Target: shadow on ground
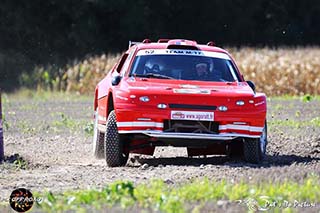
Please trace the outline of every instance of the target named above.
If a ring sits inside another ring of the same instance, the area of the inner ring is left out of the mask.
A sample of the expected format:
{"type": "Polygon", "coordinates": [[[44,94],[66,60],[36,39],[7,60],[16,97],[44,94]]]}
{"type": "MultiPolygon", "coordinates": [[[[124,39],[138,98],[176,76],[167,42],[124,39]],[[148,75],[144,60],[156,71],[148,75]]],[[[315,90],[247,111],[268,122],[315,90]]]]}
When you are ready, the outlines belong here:
{"type": "Polygon", "coordinates": [[[159,158],[135,158],[131,161],[137,161],[140,165],[147,164],[150,166],[157,166],[161,165],[166,166],[190,166],[213,165],[221,165],[233,167],[247,167],[260,168],[277,167],[288,166],[294,164],[305,163],[309,163],[315,161],[319,161],[320,157],[300,156],[292,154],[290,155],[267,155],[261,164],[256,164],[248,163],[240,159],[231,159],[226,156],[212,156],[204,158],[194,157],[193,158],[189,157],[181,157],[159,158]]]}

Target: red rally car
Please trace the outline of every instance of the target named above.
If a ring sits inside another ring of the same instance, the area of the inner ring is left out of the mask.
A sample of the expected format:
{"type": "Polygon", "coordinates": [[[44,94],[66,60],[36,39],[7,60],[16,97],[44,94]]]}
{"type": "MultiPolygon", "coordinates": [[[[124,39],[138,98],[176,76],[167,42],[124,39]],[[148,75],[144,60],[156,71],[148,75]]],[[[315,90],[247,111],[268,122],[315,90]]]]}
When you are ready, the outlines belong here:
{"type": "Polygon", "coordinates": [[[96,87],[94,101],[95,119],[93,145],[94,155],[98,158],[105,158],[108,166],[113,167],[126,165],[130,153],[153,155],[156,146],[165,146],[186,147],[189,156],[206,155],[219,155],[240,156],[250,163],[259,163],[265,157],[267,142],[267,134],[266,111],[267,106],[265,94],[256,92],[254,84],[250,81],[245,81],[233,59],[227,51],[217,47],[211,41],[206,45],[200,45],[195,41],[180,39],[161,39],[155,43],[146,38],[142,43],[134,42],[129,44],[129,49],[124,53],[119,61],[106,76],[96,87]]]}

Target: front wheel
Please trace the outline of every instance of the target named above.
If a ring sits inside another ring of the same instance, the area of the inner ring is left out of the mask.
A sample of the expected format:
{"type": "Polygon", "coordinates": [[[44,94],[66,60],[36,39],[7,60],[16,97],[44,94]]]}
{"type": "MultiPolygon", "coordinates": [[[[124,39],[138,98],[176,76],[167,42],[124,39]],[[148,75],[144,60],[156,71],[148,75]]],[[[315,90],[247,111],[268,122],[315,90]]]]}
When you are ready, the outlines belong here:
{"type": "Polygon", "coordinates": [[[119,135],[117,127],[117,123],[115,111],[111,111],[108,117],[106,128],[105,139],[105,154],[106,162],[109,167],[114,167],[125,166],[127,162],[129,154],[129,153],[125,151],[125,144],[123,138],[119,135]]]}
{"type": "Polygon", "coordinates": [[[267,141],[267,123],[266,121],[261,135],[260,138],[249,138],[245,139],[243,146],[244,152],[244,157],[247,162],[252,163],[260,163],[264,158],[266,153],[267,141]]]}

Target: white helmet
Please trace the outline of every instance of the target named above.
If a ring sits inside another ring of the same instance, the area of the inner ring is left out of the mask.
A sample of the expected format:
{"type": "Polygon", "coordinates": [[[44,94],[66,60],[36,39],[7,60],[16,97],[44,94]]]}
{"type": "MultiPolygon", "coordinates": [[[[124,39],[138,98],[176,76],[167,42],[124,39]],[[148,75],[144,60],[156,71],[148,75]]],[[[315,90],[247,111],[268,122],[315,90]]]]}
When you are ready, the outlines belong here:
{"type": "Polygon", "coordinates": [[[196,61],[195,65],[196,69],[198,67],[204,66],[206,67],[206,71],[207,71],[211,72],[214,68],[214,66],[212,61],[213,60],[208,57],[202,57],[196,61]]]}
{"type": "Polygon", "coordinates": [[[145,72],[148,73],[162,73],[160,72],[164,69],[164,65],[162,61],[158,59],[149,59],[145,64],[145,72]]]}

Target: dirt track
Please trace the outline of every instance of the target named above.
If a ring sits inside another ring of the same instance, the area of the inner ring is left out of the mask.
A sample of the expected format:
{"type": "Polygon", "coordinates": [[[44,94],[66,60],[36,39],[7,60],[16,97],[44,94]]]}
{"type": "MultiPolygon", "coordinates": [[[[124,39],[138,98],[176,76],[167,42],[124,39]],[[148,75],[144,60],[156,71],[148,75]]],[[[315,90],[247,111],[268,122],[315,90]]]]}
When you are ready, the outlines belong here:
{"type": "Polygon", "coordinates": [[[34,100],[15,100],[9,97],[9,102],[4,103],[6,119],[10,128],[4,134],[6,163],[0,165],[0,200],[6,200],[14,188],[25,187],[35,191],[51,190],[55,192],[71,189],[94,187],[101,187],[107,183],[117,180],[130,180],[136,183],[146,182],[150,179],[160,178],[171,184],[178,184],[199,177],[207,177],[211,179],[221,179],[225,178],[232,182],[242,180],[253,182],[264,180],[274,181],[286,178],[301,181],[310,173],[320,174],[320,131],[319,122],[315,118],[320,119],[320,101],[316,99],[306,104],[300,100],[272,100],[268,102],[268,120],[269,124],[268,135],[269,142],[268,147],[268,156],[261,165],[248,164],[240,160],[231,160],[226,157],[187,158],[185,148],[157,148],[155,157],[139,156],[131,156],[127,167],[117,168],[110,168],[106,167],[104,160],[97,160],[92,157],[91,137],[84,132],[83,127],[91,121],[92,114],[91,100],[87,99],[38,101],[34,100]],[[28,162],[27,169],[15,169],[15,165],[11,163],[15,158],[15,152],[28,162]],[[303,123],[301,127],[293,126],[298,122],[303,123]],[[275,124],[277,120],[282,120],[281,124],[275,124]]]}

